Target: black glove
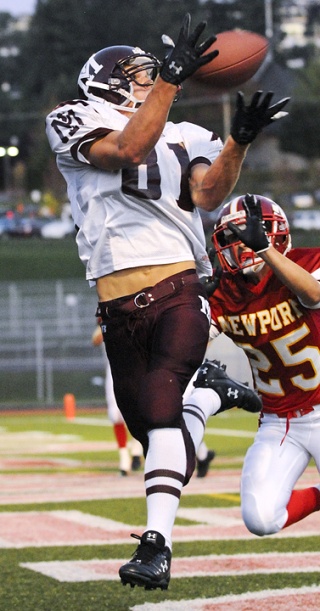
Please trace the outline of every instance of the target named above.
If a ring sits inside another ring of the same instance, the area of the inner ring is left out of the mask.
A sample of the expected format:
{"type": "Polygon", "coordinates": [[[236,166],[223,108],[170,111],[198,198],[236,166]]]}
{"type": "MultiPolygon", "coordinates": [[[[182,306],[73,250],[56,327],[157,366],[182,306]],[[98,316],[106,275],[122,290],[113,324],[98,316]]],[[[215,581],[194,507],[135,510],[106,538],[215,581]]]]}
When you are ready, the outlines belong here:
{"type": "Polygon", "coordinates": [[[242,199],[243,206],[246,212],[246,224],[245,229],[241,229],[238,225],[233,224],[232,222],[228,222],[227,225],[234,235],[236,235],[241,242],[258,254],[268,249],[271,245],[268,239],[264,222],[262,218],[261,204],[260,200],[253,195],[247,194],[243,200],[242,199]]]}
{"type": "Polygon", "coordinates": [[[210,62],[220,53],[216,50],[203,56],[203,54],[217,38],[213,35],[197,46],[197,42],[199,38],[206,26],[206,22],[200,22],[190,35],[190,27],[191,17],[188,12],[184,18],[176,45],[172,47],[172,51],[168,53],[168,46],[172,46],[165,43],[166,49],[166,53],[160,71],[161,78],[165,81],[178,86],[187,78],[203,65],[210,62]]]}
{"type": "Polygon", "coordinates": [[[247,107],[244,103],[244,97],[242,92],[238,92],[237,96],[236,109],[231,128],[231,135],[236,142],[241,145],[246,145],[252,142],[263,128],[272,123],[272,121],[287,115],[287,112],[280,112],[291,98],[284,98],[275,104],[269,107],[269,105],[273,96],[273,92],[267,92],[260,103],[260,99],[263,93],[262,91],[257,91],[253,96],[249,105],[247,107]],[[280,116],[276,116],[278,112],[280,116]]]}
{"type": "Polygon", "coordinates": [[[216,252],[214,248],[210,248],[208,252],[208,256],[213,269],[213,272],[211,276],[205,276],[199,279],[202,285],[203,285],[206,291],[208,298],[212,296],[215,291],[219,286],[222,275],[222,267],[215,267],[215,260],[216,252]]]}
{"type": "Polygon", "coordinates": [[[208,298],[212,296],[216,289],[218,288],[222,274],[222,267],[218,267],[213,270],[213,272],[212,276],[207,276],[203,277],[200,279],[201,283],[204,287],[208,298]]]}
{"type": "Polygon", "coordinates": [[[216,251],[214,247],[210,247],[212,248],[209,248],[208,253],[209,260],[213,269],[215,266],[216,251]]]}

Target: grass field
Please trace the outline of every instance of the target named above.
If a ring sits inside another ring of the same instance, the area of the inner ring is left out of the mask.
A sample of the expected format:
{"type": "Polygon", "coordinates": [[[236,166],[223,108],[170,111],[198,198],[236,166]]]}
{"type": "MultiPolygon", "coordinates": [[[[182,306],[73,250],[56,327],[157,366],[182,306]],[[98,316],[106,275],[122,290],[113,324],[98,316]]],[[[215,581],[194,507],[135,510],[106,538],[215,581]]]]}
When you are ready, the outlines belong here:
{"type": "Polygon", "coordinates": [[[0,239],[0,256],[1,260],[0,273],[0,281],[34,280],[76,278],[81,278],[85,281],[85,269],[78,257],[77,245],[72,237],[69,238],[53,240],[36,238],[22,238],[0,239]]]}
{"type": "MultiPolygon", "coordinates": [[[[174,532],[172,578],[168,592],[150,591],[121,585],[117,576],[119,565],[130,557],[136,546],[129,532],[141,533],[146,519],[142,471],[121,479],[117,470],[117,453],[112,430],[103,411],[77,411],[75,419],[67,420],[62,412],[56,410],[34,414],[2,414],[0,434],[0,563],[1,571],[0,594],[0,611],[155,611],[238,610],[245,611],[277,609],[292,611],[303,608],[318,609],[320,592],[319,515],[317,524],[311,517],[280,535],[262,539],[250,535],[242,523],[239,510],[239,476],[244,455],[253,438],[257,426],[256,417],[239,410],[232,410],[209,420],[206,442],[218,452],[208,475],[205,479],[194,478],[184,490],[174,532]]],[[[308,483],[318,476],[311,464],[306,475],[308,483]]]]}

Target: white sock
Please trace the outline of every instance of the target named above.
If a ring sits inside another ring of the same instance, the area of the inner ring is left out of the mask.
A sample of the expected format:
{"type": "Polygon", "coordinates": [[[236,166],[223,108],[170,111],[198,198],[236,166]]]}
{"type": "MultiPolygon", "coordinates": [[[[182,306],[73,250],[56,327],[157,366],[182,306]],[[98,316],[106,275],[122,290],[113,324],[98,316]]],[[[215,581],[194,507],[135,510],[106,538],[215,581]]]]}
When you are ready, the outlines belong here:
{"type": "Polygon", "coordinates": [[[119,448],[119,470],[122,471],[129,473],[131,469],[131,460],[128,448],[124,447],[125,448],[119,448]]]}
{"type": "Polygon", "coordinates": [[[129,444],[131,453],[131,456],[135,456],[142,457],[143,455],[143,450],[142,446],[140,442],[134,438],[132,438],[129,444]]]}
{"type": "Polygon", "coordinates": [[[145,483],[147,498],[147,525],[145,531],[152,530],[159,532],[164,536],[167,546],[172,550],[172,531],[179,503],[186,472],[186,451],[182,431],[176,428],[153,429],[148,433],[149,441],[149,446],[145,462],[145,483]]]}
{"type": "Polygon", "coordinates": [[[202,441],[199,446],[198,450],[197,451],[197,459],[201,461],[202,461],[206,459],[208,454],[208,448],[205,442],[203,441],[202,441]]]}
{"type": "Polygon", "coordinates": [[[183,416],[187,427],[189,431],[195,447],[196,453],[202,441],[206,423],[209,416],[213,415],[217,412],[221,405],[221,401],[219,395],[212,389],[194,388],[191,394],[185,399],[183,409],[183,416]]]}

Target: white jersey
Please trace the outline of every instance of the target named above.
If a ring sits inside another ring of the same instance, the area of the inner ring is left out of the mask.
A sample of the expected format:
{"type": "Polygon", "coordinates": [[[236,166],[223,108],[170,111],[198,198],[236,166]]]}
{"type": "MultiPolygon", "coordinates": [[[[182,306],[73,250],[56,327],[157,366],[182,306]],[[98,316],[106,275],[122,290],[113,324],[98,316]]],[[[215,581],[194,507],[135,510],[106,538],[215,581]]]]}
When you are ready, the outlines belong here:
{"type": "Polygon", "coordinates": [[[91,281],[118,270],[148,265],[166,264],[195,259],[199,276],[211,274],[211,266],[207,255],[203,228],[199,211],[192,205],[188,183],[191,164],[198,162],[210,164],[221,151],[223,143],[215,134],[201,127],[185,122],[176,125],[171,122],[166,123],[162,136],[143,164],[135,168],[127,168],[116,171],[99,170],[88,162],[80,150],[83,144],[105,135],[114,130],[123,130],[129,119],[104,102],[75,100],[58,105],[47,117],[46,126],[49,143],[57,158],[57,165],[66,181],[74,222],[78,228],[77,241],[80,258],[86,267],[86,278],[91,281]]]}

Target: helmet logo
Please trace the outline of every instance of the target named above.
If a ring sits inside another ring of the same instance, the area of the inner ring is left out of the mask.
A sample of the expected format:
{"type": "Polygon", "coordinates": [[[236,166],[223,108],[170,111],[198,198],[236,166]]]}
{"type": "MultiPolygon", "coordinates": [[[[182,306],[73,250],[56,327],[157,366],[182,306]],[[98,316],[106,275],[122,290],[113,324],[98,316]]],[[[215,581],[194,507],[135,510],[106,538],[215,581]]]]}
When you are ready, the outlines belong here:
{"type": "Polygon", "coordinates": [[[136,47],[132,49],[132,53],[135,54],[142,54],[146,53],[141,49],[142,48],[136,47]]]}
{"type": "Polygon", "coordinates": [[[227,224],[227,222],[231,222],[234,220],[236,220],[241,217],[246,217],[246,214],[244,210],[239,210],[238,212],[232,213],[221,217],[221,224],[227,224]]]}
{"type": "Polygon", "coordinates": [[[103,67],[103,65],[98,63],[92,55],[91,57],[86,63],[81,70],[79,78],[82,79],[88,80],[92,80],[95,76],[103,67]]]}
{"type": "Polygon", "coordinates": [[[119,86],[121,84],[121,80],[119,78],[111,77],[108,80],[108,84],[112,86],[119,86]]]}

